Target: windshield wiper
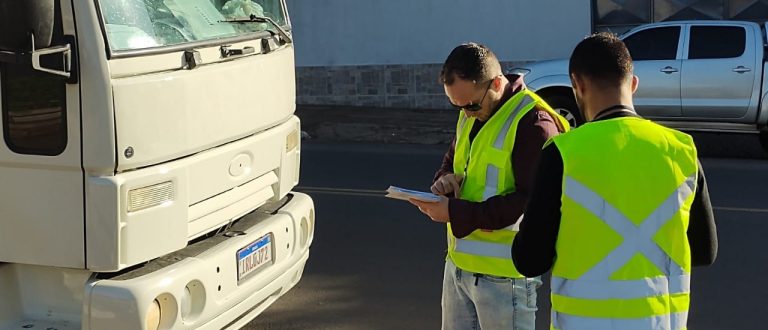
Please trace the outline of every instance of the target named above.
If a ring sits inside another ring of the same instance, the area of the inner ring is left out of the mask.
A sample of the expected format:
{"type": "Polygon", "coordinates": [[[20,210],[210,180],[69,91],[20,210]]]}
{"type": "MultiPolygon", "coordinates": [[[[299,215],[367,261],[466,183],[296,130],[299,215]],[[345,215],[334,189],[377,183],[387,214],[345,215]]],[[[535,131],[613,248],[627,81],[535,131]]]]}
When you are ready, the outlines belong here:
{"type": "MultiPolygon", "coordinates": [[[[287,31],[286,31],[277,23],[272,19],[268,17],[262,16],[257,16],[252,14],[247,18],[238,18],[222,20],[218,22],[234,23],[267,23],[271,25],[277,29],[277,33],[288,43],[293,43],[292,38],[287,31]]],[[[274,34],[274,31],[268,30],[270,32],[274,34]]]]}

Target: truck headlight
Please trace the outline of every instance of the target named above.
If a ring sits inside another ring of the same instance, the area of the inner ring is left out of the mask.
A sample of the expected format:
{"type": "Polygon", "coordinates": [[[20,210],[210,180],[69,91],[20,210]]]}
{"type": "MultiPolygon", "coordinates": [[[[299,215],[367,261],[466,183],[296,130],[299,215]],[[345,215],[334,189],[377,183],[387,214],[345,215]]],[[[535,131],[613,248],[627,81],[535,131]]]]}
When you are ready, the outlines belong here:
{"type": "Polygon", "coordinates": [[[183,321],[194,322],[201,314],[204,308],[206,301],[206,296],[203,284],[197,280],[193,280],[187,284],[180,300],[180,315],[183,321]]]}
{"type": "Polygon", "coordinates": [[[150,305],[145,317],[145,325],[147,330],[170,329],[177,321],[178,313],[179,313],[177,300],[171,293],[163,293],[156,297],[150,305]]]}
{"type": "Polygon", "coordinates": [[[146,329],[151,330],[156,330],[159,328],[161,317],[161,307],[159,302],[156,298],[150,305],[149,309],[146,315],[145,322],[146,329]]]}

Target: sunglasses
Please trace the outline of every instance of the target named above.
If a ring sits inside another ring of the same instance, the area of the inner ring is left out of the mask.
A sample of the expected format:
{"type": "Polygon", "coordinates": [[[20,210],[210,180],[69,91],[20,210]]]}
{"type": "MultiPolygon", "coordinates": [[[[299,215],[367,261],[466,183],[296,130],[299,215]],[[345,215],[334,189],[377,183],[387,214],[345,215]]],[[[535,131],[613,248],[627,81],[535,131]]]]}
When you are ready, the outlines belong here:
{"type": "Polygon", "coordinates": [[[463,106],[456,105],[449,101],[450,104],[458,110],[461,111],[475,112],[481,110],[482,108],[482,104],[495,78],[490,80],[486,89],[481,99],[477,104],[473,102],[463,106]]]}

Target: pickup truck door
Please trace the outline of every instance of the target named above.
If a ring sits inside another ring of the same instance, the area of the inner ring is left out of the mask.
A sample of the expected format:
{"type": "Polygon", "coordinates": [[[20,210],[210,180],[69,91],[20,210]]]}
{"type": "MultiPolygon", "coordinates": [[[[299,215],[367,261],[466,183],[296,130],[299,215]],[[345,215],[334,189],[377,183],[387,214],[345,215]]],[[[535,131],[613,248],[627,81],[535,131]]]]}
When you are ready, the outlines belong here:
{"type": "Polygon", "coordinates": [[[724,118],[741,118],[745,116],[749,108],[755,85],[755,72],[760,69],[756,64],[756,55],[754,30],[738,25],[701,25],[691,24],[686,54],[682,68],[681,92],[683,112],[684,117],[705,119],[724,118]]]}
{"type": "Polygon", "coordinates": [[[682,25],[677,25],[654,27],[633,32],[623,38],[633,58],[634,72],[639,79],[639,86],[634,98],[635,109],[641,116],[658,118],[677,117],[681,116],[680,86],[681,54],[680,50],[682,25]]]}

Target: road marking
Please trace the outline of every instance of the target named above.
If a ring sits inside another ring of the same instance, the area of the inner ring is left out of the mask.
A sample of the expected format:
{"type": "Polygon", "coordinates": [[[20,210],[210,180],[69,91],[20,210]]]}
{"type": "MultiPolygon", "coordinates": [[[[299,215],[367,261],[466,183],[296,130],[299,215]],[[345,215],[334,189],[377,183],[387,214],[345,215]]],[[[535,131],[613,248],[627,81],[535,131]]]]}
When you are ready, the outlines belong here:
{"type": "Polygon", "coordinates": [[[350,196],[381,197],[384,197],[387,191],[383,190],[359,189],[333,188],[321,187],[317,187],[297,186],[295,190],[308,193],[339,195],[350,196]]]}
{"type": "Polygon", "coordinates": [[[741,212],[760,213],[768,213],[768,209],[745,208],[734,207],[713,207],[714,210],[729,211],[741,212]]]}
{"type": "MultiPolygon", "coordinates": [[[[302,192],[308,193],[353,196],[376,197],[382,197],[386,194],[386,190],[360,189],[337,188],[321,187],[297,186],[295,189],[302,192]]],[[[713,207],[714,210],[723,211],[745,212],[752,213],[768,213],[768,209],[749,208],[731,207],[713,207]]]]}

